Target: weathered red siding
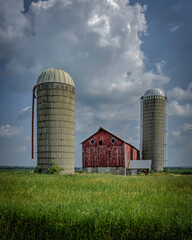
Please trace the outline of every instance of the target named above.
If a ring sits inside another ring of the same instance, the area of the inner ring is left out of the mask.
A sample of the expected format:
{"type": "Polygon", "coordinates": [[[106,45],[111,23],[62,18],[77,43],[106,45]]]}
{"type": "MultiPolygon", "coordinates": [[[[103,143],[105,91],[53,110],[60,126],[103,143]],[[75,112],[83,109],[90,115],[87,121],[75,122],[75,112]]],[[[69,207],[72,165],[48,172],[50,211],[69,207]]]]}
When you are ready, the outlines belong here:
{"type": "Polygon", "coordinates": [[[137,160],[138,150],[133,147],[116,136],[105,130],[101,128],[101,129],[82,143],[82,150],[83,168],[92,167],[125,167],[125,163],[129,160],[137,160]],[[115,143],[112,143],[111,140],[113,138],[116,140],[115,143]],[[92,145],[90,141],[93,139],[95,141],[92,145]],[[102,141],[102,145],[99,144],[100,141],[102,141]]]}
{"type": "Polygon", "coordinates": [[[133,152],[132,150],[132,159],[130,160],[137,160],[137,150],[134,148],[132,148],[133,152]]]}
{"type": "Polygon", "coordinates": [[[125,160],[126,162],[131,159],[131,146],[125,143],[125,160]]]}
{"type": "Polygon", "coordinates": [[[99,131],[94,135],[89,138],[84,142],[83,143],[83,167],[117,167],[121,166],[124,167],[124,142],[115,136],[105,131],[99,131]],[[116,142],[114,144],[109,141],[113,138],[115,138],[116,142]],[[89,140],[94,139],[95,143],[91,144],[89,140]],[[99,141],[102,141],[102,145],[99,145],[99,141]]]}

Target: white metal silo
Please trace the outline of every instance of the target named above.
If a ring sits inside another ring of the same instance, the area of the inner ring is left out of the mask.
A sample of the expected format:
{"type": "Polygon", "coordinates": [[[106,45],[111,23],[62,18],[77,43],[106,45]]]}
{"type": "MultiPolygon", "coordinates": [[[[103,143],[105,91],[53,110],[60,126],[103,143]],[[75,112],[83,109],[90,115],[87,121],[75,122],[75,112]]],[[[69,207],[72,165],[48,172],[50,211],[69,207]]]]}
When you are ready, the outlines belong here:
{"type": "MultiPolygon", "coordinates": [[[[39,168],[43,173],[49,168],[53,168],[51,167],[54,160],[59,167],[64,169],[64,173],[74,173],[75,143],[75,86],[73,81],[70,75],[64,71],[60,69],[56,68],[51,68],[44,71],[39,77],[36,84],[37,111],[37,164],[39,168]]],[[[35,92],[35,86],[34,88],[34,94],[35,92]]],[[[31,147],[33,148],[33,142],[31,147]]],[[[33,135],[33,129],[32,132],[33,135]]]]}
{"type": "Polygon", "coordinates": [[[162,90],[157,88],[153,88],[146,91],[144,95],[141,99],[141,144],[142,160],[152,160],[152,170],[159,171],[163,170],[164,164],[166,165],[167,161],[167,155],[166,157],[167,147],[167,112],[166,114],[167,108],[167,98],[162,90]]]}

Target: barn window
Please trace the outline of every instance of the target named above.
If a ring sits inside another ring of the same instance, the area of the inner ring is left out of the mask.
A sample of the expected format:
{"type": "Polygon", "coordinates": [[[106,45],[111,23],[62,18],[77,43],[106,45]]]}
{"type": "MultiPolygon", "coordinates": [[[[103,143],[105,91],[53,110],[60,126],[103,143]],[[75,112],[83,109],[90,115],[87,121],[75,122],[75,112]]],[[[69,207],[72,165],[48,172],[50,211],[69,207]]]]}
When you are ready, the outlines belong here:
{"type": "Polygon", "coordinates": [[[90,142],[92,145],[96,142],[95,141],[94,139],[91,139],[90,142]]]}
{"type": "Polygon", "coordinates": [[[103,145],[101,140],[100,142],[99,140],[99,145],[103,145]]]}
{"type": "Polygon", "coordinates": [[[113,138],[109,141],[113,144],[117,141],[115,140],[117,139],[113,138]]]}

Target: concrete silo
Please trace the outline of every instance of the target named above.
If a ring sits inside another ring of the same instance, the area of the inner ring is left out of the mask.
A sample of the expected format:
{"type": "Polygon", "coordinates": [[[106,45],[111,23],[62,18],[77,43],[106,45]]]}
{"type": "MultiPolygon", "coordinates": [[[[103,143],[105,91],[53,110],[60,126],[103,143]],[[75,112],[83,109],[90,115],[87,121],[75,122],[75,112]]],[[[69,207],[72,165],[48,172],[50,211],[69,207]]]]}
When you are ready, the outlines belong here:
{"type": "Polygon", "coordinates": [[[166,154],[166,141],[167,130],[166,132],[167,124],[167,116],[166,112],[167,108],[167,98],[162,90],[157,88],[153,88],[155,89],[150,89],[146,91],[144,95],[141,99],[141,151],[143,160],[152,160],[152,170],[159,171],[163,170],[164,162],[165,160],[165,166],[167,161],[166,154]]]}
{"type": "MultiPolygon", "coordinates": [[[[36,88],[37,92],[36,96],[37,100],[37,165],[42,172],[44,172],[51,167],[54,160],[59,167],[64,169],[64,173],[74,173],[75,144],[75,86],[73,81],[69,74],[64,71],[60,69],[55,68],[51,68],[46,70],[40,75],[34,88],[33,95],[34,97],[36,88]]],[[[32,141],[32,158],[33,156],[33,139],[32,141]]],[[[32,137],[33,135],[33,119],[32,121],[32,137]]],[[[33,112],[34,110],[34,99],[33,101],[33,112]]]]}

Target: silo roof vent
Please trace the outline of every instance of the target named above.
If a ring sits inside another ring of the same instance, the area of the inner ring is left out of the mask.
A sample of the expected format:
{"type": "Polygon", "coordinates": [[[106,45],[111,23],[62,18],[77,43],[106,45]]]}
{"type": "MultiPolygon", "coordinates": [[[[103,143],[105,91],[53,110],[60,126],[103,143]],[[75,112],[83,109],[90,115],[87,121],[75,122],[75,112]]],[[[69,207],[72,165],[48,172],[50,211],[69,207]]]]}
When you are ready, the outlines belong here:
{"type": "Polygon", "coordinates": [[[154,96],[160,96],[165,97],[165,95],[163,91],[161,89],[157,88],[151,88],[153,89],[149,89],[145,92],[144,97],[145,99],[145,97],[154,96]]]}
{"type": "Polygon", "coordinates": [[[43,84],[41,83],[54,82],[63,83],[71,85],[74,87],[75,87],[73,80],[69,74],[63,70],[62,69],[54,68],[50,68],[42,72],[37,81],[37,84],[35,85],[43,84]]]}

